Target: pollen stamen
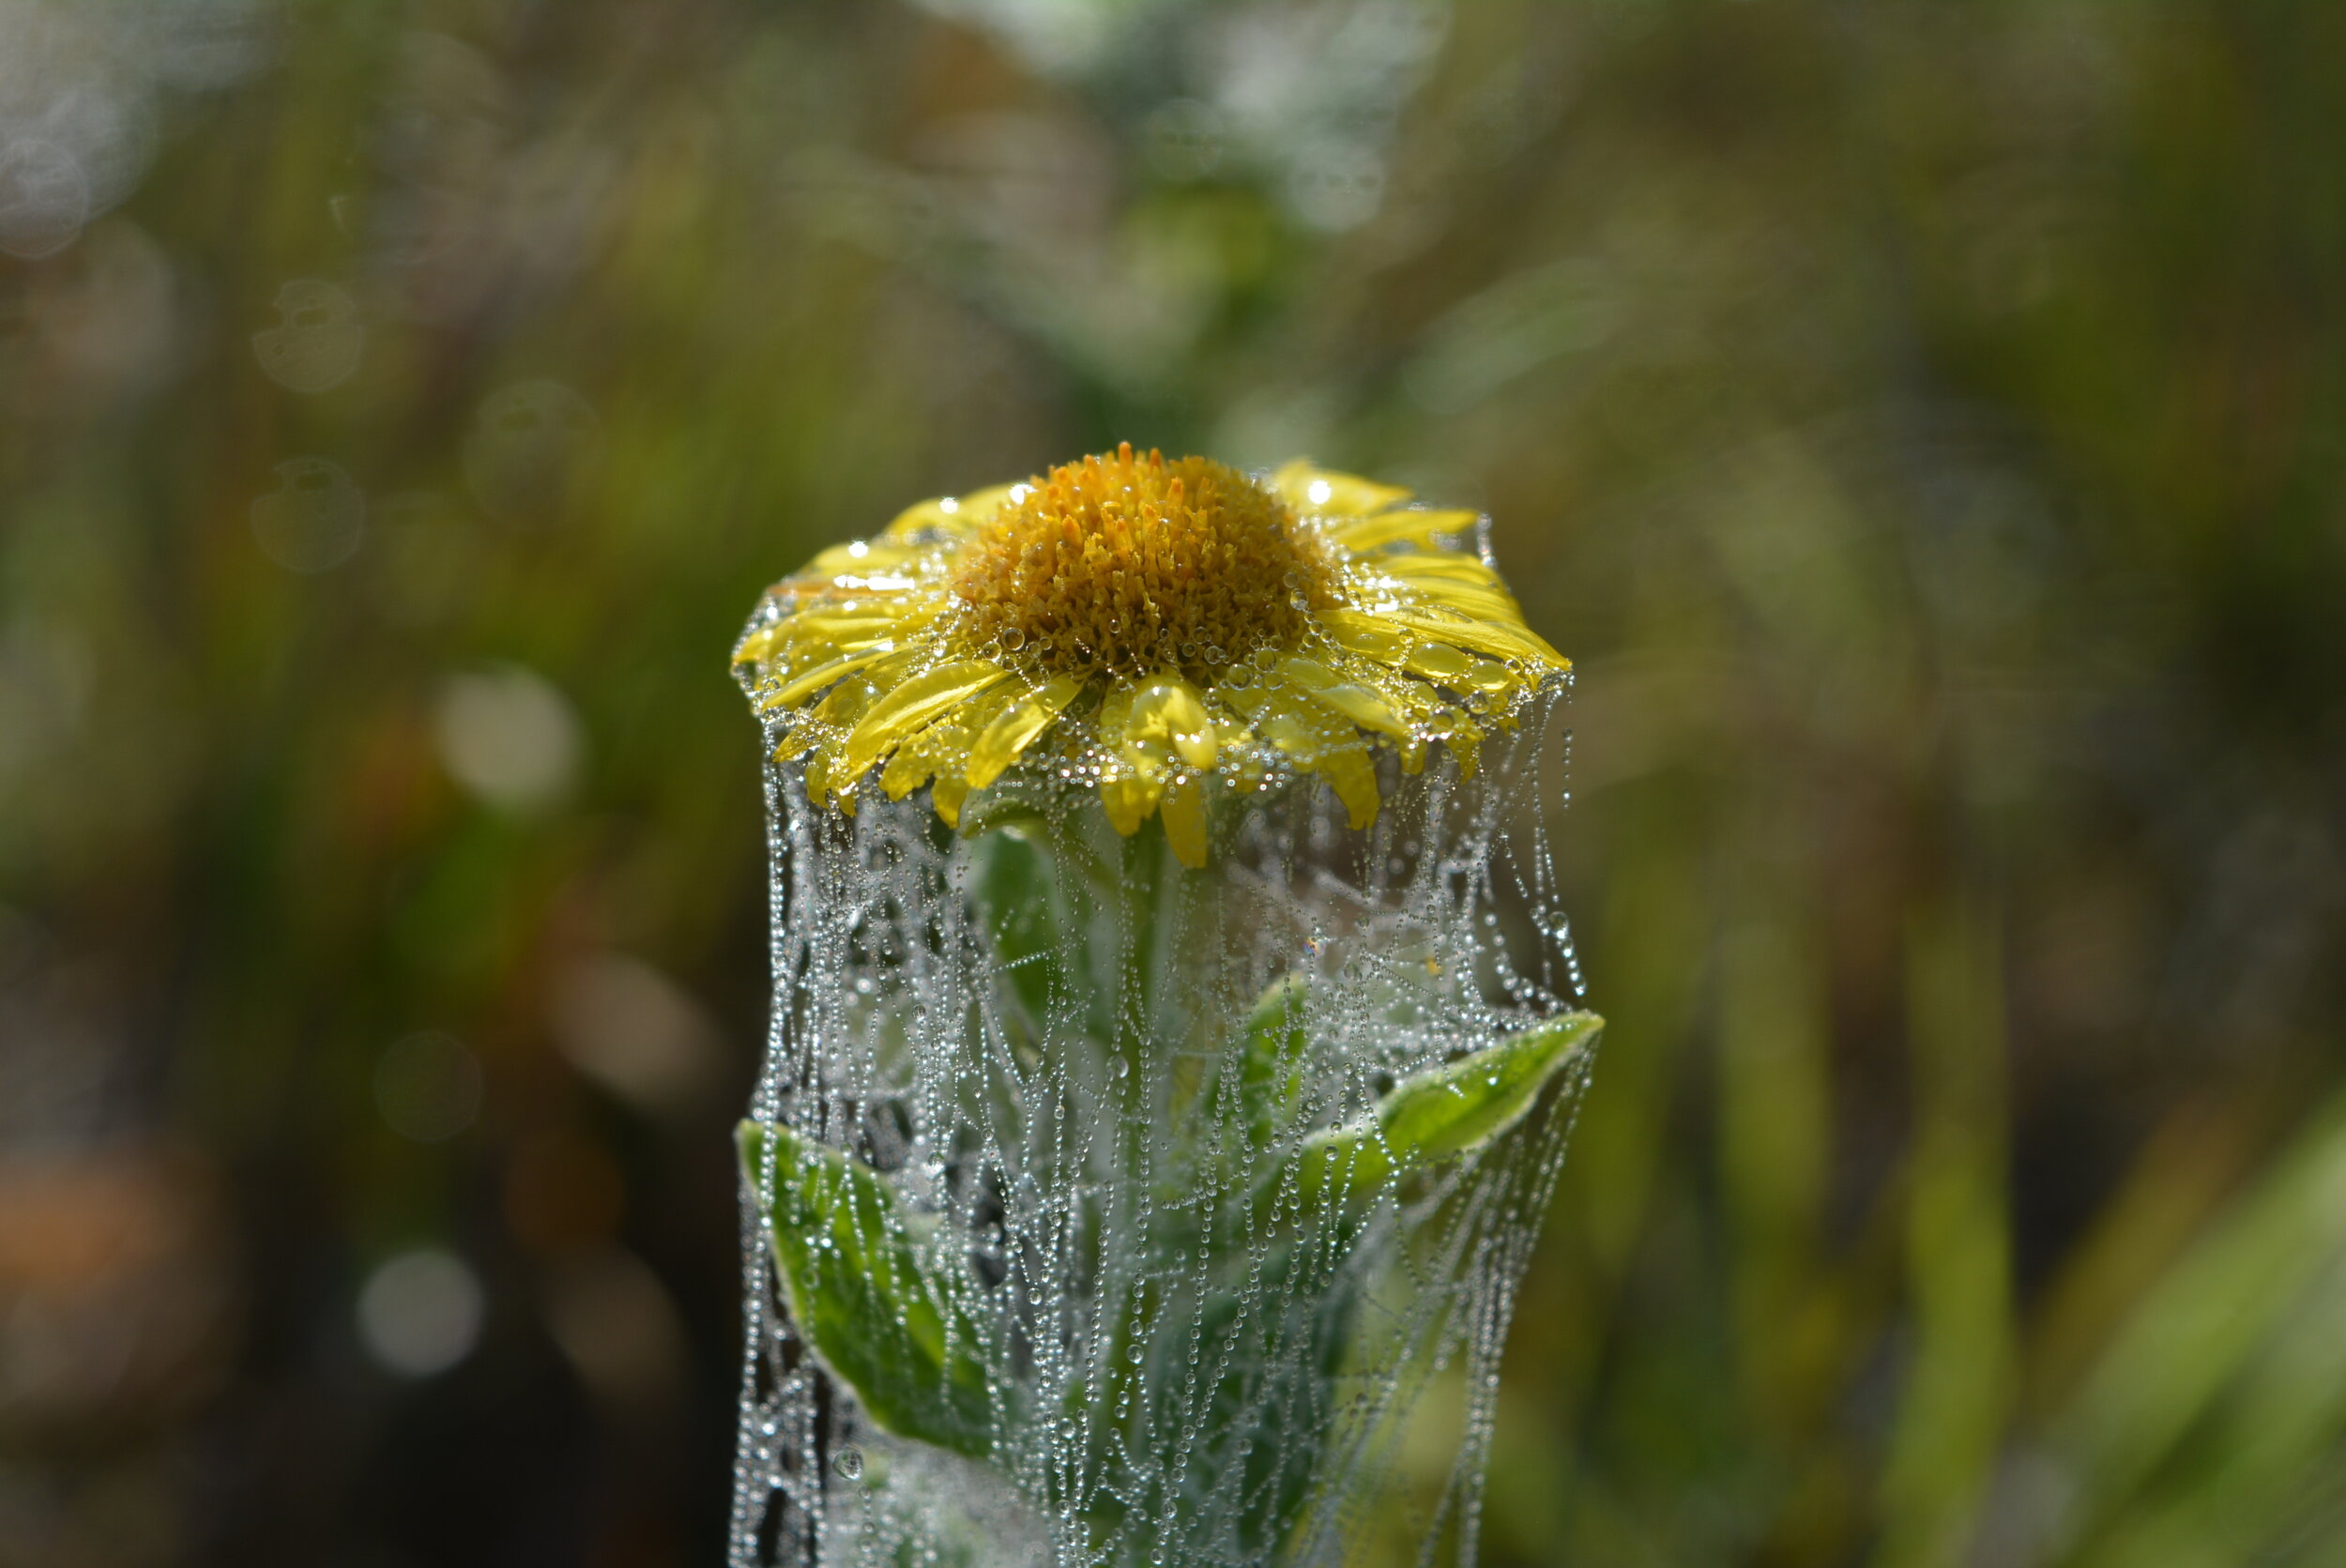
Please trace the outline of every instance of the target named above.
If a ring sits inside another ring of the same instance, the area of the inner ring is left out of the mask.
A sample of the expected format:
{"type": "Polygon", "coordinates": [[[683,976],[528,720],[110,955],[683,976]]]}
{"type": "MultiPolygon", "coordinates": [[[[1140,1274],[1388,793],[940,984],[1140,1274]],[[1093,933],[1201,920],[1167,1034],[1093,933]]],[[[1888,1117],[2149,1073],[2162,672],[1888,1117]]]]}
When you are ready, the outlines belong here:
{"type": "Polygon", "coordinates": [[[1138,677],[1171,669],[1201,682],[1258,648],[1291,647],[1304,632],[1307,615],[1327,600],[1334,571],[1328,545],[1278,497],[1234,468],[1197,456],[1167,461],[1158,450],[1136,456],[1129,444],[1054,469],[1002,510],[964,550],[952,585],[959,602],[957,639],[1036,676],[1138,677]]]}

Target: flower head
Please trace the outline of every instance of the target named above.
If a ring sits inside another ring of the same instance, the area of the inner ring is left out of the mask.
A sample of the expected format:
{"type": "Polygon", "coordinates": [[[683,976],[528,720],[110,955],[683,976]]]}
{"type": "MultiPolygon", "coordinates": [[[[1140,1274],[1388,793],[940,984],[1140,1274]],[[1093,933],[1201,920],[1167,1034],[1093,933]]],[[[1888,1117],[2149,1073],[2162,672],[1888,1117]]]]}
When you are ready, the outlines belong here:
{"type": "Polygon", "coordinates": [[[1207,458],[1135,454],[1128,445],[1021,483],[911,507],[875,539],[831,548],[769,591],[734,657],[755,703],[785,726],[778,758],[805,755],[809,796],[850,810],[869,770],[891,799],[925,785],[946,822],[1023,757],[1097,788],[1109,819],[1125,835],[1157,814],[1183,864],[1206,862],[1208,791],[1259,789],[1300,769],[1330,783],[1356,829],[1373,820],[1380,801],[1372,751],[1389,746],[1411,773],[1439,740],[1470,771],[1487,729],[1511,725],[1529,693],[1569,662],[1531,632],[1493,568],[1455,541],[1477,532],[1476,513],[1410,507],[1409,492],[1293,461],[1263,482],[1207,458]]]}

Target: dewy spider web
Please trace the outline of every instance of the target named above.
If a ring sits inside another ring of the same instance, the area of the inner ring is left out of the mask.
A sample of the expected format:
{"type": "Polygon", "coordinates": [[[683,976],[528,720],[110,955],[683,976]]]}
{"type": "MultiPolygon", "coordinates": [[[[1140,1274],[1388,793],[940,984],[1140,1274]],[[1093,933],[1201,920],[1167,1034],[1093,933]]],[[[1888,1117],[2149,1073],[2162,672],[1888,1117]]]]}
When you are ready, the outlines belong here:
{"type": "Polygon", "coordinates": [[[853,816],[809,803],[799,765],[768,765],[775,1008],[767,1060],[742,1141],[751,1187],[742,1237],[747,1340],[732,1565],[1338,1565],[1398,1523],[1386,1482],[1430,1382],[1457,1377],[1465,1404],[1446,1486],[1417,1519],[1419,1564],[1472,1562],[1501,1343],[1594,1047],[1542,830],[1542,738],[1568,683],[1553,679],[1469,781],[1446,755],[1408,780],[1385,758],[1387,809],[1361,833],[1307,778],[1258,796],[1215,865],[1183,871],[1154,824],[1120,840],[1091,796],[1034,767],[972,800],[955,834],[920,799],[866,800],[853,816]]]}

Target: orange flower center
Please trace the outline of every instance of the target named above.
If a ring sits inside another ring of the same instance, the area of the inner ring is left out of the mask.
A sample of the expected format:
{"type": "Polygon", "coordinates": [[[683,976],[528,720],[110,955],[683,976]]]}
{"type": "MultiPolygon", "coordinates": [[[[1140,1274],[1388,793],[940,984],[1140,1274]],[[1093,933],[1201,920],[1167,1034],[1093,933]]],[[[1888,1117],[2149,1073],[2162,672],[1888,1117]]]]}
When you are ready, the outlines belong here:
{"type": "Polygon", "coordinates": [[[1329,550],[1274,495],[1227,465],[1195,456],[1169,461],[1154,450],[1137,457],[1127,443],[1115,452],[1056,467],[1001,510],[962,552],[952,586],[960,601],[959,638],[1008,665],[1048,675],[1140,677],[1170,668],[1204,683],[1221,667],[1265,646],[1285,646],[1301,637],[1308,612],[1328,601],[1333,571],[1329,550]]]}

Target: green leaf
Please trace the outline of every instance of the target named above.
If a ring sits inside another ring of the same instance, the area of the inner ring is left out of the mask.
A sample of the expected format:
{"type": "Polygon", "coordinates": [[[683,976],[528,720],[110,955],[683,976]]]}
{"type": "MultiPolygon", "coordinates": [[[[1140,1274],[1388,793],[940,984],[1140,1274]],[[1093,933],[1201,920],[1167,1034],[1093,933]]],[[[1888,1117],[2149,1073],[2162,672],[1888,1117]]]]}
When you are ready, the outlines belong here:
{"type": "Polygon", "coordinates": [[[891,1189],[879,1174],[838,1150],[807,1141],[783,1127],[744,1120],[737,1133],[742,1166],[753,1191],[763,1192],[761,1175],[771,1140],[773,1193],[765,1216],[794,1325],[829,1369],[851,1389],[874,1422],[890,1431],[978,1458],[992,1453],[997,1415],[986,1368],[976,1356],[977,1332],[958,1299],[958,1281],[928,1266],[891,1189]]]}
{"type": "MultiPolygon", "coordinates": [[[[1296,1192],[1307,1205],[1333,1195],[1348,1203],[1378,1194],[1390,1180],[1450,1161],[1489,1144],[1525,1118],[1559,1072],[1592,1045],[1603,1021],[1592,1012],[1571,1012],[1551,1018],[1496,1045],[1413,1075],[1394,1087],[1369,1116],[1308,1139],[1293,1165],[1296,1192]]],[[[1285,1180],[1275,1180],[1265,1195],[1284,1201],[1285,1180]]]]}
{"type": "Polygon", "coordinates": [[[1291,974],[1273,983],[1257,1002],[1247,1022],[1240,1065],[1240,1104],[1248,1142],[1257,1151],[1268,1146],[1291,1118],[1304,1079],[1302,1070],[1308,1040],[1304,1030],[1304,1007],[1309,986],[1302,976],[1291,974]]]}

